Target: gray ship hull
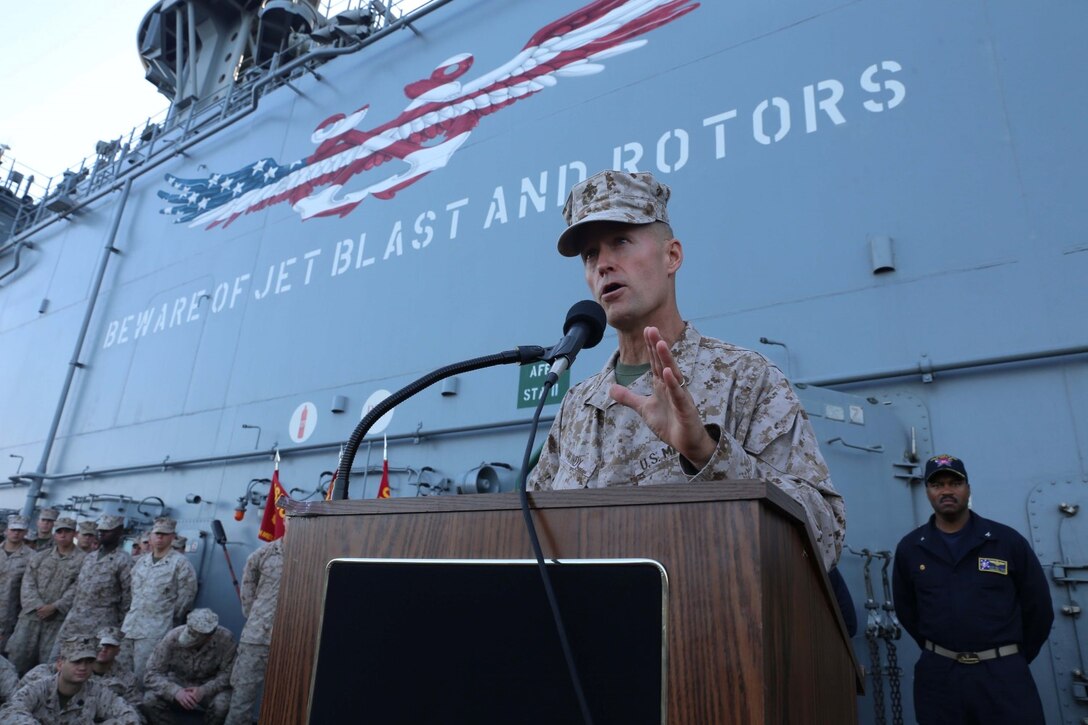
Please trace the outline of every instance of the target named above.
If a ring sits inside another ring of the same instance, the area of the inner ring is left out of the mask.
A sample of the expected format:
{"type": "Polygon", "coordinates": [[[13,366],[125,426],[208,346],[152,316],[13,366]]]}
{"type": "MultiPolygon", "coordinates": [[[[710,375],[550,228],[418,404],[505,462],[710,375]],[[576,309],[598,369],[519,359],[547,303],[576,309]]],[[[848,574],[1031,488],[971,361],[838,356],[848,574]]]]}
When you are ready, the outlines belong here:
{"type": "MultiPolygon", "coordinates": [[[[405,29],[273,85],[237,120],[210,107],[74,197],[81,205],[65,215],[43,214],[1,248],[0,354],[0,509],[58,505],[85,517],[120,511],[137,527],[164,509],[178,518],[201,578],[199,605],[212,606],[235,633],[244,622],[210,522],[223,521],[236,568],[255,547],[263,498],[278,450],[283,485],[297,498],[322,496],[342,444],[369,406],[432,368],[523,344],[552,345],[569,304],[587,296],[578,262],[555,253],[563,201],[572,184],[605,167],[648,170],[674,188],[670,211],[687,254],[679,282],[681,313],[704,333],[760,351],[792,377],[848,509],[848,547],[885,552],[929,515],[918,464],[933,453],[952,452],[970,465],[976,510],[1025,534],[1045,567],[1056,607],[1074,604],[1088,533],[1074,507],[1087,500],[1088,386],[1085,283],[1088,273],[1083,174],[1088,155],[1079,119],[1088,99],[1073,70],[1088,65],[1080,33],[1088,11],[1080,4],[821,2],[679,4],[637,34],[599,45],[547,76],[502,77],[538,32],[583,3],[458,0],[423,14],[405,29]],[[241,496],[249,513],[233,520],[241,496]]],[[[386,436],[393,496],[452,495],[484,485],[508,491],[519,464],[539,380],[512,366],[460,376],[455,388],[431,389],[401,405],[362,443],[351,497],[375,497],[386,436]]],[[[1075,617],[1059,613],[1048,645],[1032,666],[1050,723],[1073,723],[1088,715],[1082,675],[1086,642],[1075,617]]],[[[865,557],[845,551],[841,565],[865,630],[865,557]]],[[[911,667],[919,651],[906,637],[897,642],[904,716],[911,722],[911,667]]],[[[570,383],[597,372],[616,344],[611,331],[600,346],[579,355],[570,383]]],[[[863,722],[874,722],[871,675],[858,709],[863,722]]],[[[869,645],[859,633],[855,652],[871,674],[869,645]]],[[[870,567],[881,603],[879,560],[870,567]]]]}

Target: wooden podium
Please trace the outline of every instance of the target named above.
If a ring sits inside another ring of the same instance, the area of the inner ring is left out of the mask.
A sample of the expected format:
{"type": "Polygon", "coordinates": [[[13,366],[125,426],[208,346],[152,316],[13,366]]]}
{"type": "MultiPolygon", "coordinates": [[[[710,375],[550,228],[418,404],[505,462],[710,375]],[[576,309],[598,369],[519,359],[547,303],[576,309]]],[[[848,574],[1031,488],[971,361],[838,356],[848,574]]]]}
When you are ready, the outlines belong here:
{"type": "MultiPolygon", "coordinates": [[[[541,543],[547,558],[648,558],[663,564],[669,577],[667,704],[669,725],[825,723],[855,723],[862,678],[831,589],[798,504],[770,484],[744,481],[546,492],[529,494],[541,543]]],[[[333,558],[464,559],[533,559],[516,493],[497,494],[289,504],[284,569],[261,711],[261,725],[306,723],[322,606],[325,566],[333,558]]],[[[366,713],[353,713],[351,717],[366,720],[366,713]]]]}

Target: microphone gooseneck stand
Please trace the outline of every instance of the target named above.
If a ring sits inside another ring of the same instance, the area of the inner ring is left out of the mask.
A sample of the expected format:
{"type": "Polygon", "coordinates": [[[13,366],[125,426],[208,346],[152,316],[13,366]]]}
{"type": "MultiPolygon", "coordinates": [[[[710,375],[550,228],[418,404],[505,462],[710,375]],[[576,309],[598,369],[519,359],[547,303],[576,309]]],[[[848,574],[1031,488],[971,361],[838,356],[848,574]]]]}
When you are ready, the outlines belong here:
{"type": "Polygon", "coordinates": [[[586,300],[575,304],[568,313],[564,328],[564,337],[551,349],[535,346],[522,346],[511,350],[448,365],[425,375],[395,392],[372,408],[356,426],[343,449],[336,474],[332,499],[347,500],[349,493],[350,471],[361,442],[375,422],[397,405],[437,382],[453,375],[504,364],[524,364],[546,360],[552,363],[530,426],[530,434],[524,454],[518,489],[522,512],[574,690],[585,725],[594,725],[587,702],[531,513],[525,488],[529,461],[538,424],[548,393],[558,380],[559,375],[570,366],[581,349],[594,347],[602,338],[606,321],[603,309],[595,302],[586,300]]]}
{"type": "Polygon", "coordinates": [[[350,471],[361,441],[377,420],[397,405],[437,382],[454,375],[504,364],[524,364],[545,359],[546,352],[545,348],[534,346],[522,346],[512,350],[476,358],[448,365],[425,375],[397,391],[376,405],[357,425],[346,443],[339,462],[333,499],[346,500],[349,494],[350,471]]]}

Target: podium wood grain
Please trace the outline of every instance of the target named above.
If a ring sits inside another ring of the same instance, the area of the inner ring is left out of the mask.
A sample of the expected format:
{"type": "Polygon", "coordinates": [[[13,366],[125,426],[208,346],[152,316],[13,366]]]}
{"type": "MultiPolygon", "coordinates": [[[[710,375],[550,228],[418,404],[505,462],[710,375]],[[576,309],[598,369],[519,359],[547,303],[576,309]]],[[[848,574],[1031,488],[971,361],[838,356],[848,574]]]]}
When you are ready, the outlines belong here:
{"type": "MultiPolygon", "coordinates": [[[[760,482],[743,481],[530,493],[538,533],[547,558],[651,558],[664,565],[669,578],[667,704],[669,724],[854,723],[861,676],[834,598],[797,504],[775,488],[760,482]]],[[[533,559],[516,494],[504,494],[290,504],[283,579],[274,628],[261,717],[261,725],[305,723],[319,629],[326,564],[342,557],[390,558],[533,559]]],[[[380,626],[381,602],[359,602],[359,627],[380,626]]]]}

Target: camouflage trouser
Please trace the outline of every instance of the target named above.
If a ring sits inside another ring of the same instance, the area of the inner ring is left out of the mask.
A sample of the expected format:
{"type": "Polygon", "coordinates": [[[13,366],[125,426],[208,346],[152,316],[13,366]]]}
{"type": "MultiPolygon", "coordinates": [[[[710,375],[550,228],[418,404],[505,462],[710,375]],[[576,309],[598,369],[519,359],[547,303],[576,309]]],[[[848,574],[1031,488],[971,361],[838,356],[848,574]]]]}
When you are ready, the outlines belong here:
{"type": "Polygon", "coordinates": [[[151,637],[134,639],[127,637],[123,640],[117,660],[118,664],[134,673],[137,681],[142,683],[147,662],[155,647],[162,640],[162,635],[151,637]]]}
{"type": "Polygon", "coordinates": [[[7,644],[8,659],[12,662],[21,676],[38,664],[54,661],[49,659],[58,633],[64,621],[62,617],[58,616],[46,621],[39,620],[35,613],[20,616],[13,633],[7,644]]]}
{"type": "Polygon", "coordinates": [[[0,619],[0,652],[8,651],[6,645],[14,629],[17,619],[17,614],[13,617],[9,618],[6,616],[0,619]]]}
{"type": "MultiPolygon", "coordinates": [[[[176,721],[175,714],[185,712],[183,708],[171,699],[167,700],[152,692],[145,692],[141,706],[141,711],[151,725],[174,725],[176,721]]],[[[204,722],[208,725],[223,725],[230,702],[231,692],[228,688],[214,697],[210,702],[206,701],[193,712],[202,713],[204,722]]]]}
{"type": "Polygon", "coordinates": [[[238,646],[230,680],[233,693],[226,725],[250,725],[253,721],[253,711],[262,687],[269,654],[269,646],[242,642],[238,646]]]}
{"type": "Polygon", "coordinates": [[[0,700],[5,701],[9,700],[19,686],[19,677],[13,664],[0,656],[0,700]]]}

